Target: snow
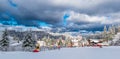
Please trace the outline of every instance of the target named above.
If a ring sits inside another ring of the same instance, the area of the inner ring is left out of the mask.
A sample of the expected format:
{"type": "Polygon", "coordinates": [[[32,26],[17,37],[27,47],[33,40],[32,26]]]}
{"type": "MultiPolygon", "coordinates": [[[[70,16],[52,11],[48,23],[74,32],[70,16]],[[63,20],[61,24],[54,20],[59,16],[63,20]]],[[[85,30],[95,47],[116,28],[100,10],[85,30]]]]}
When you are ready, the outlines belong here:
{"type": "Polygon", "coordinates": [[[20,43],[15,43],[9,45],[11,46],[17,46],[22,45],[22,42],[18,42],[20,43]]]}
{"type": "Polygon", "coordinates": [[[120,38],[120,33],[117,33],[113,39],[114,42],[118,41],[120,38]]]}
{"type": "Polygon", "coordinates": [[[119,52],[120,48],[120,47],[105,47],[101,48],[95,47],[82,47],[84,48],[80,47],[82,48],[63,48],[59,50],[54,50],[46,51],[42,51],[38,53],[28,52],[18,52],[20,51],[16,52],[0,52],[0,58],[3,59],[119,59],[120,51],[119,52]]]}

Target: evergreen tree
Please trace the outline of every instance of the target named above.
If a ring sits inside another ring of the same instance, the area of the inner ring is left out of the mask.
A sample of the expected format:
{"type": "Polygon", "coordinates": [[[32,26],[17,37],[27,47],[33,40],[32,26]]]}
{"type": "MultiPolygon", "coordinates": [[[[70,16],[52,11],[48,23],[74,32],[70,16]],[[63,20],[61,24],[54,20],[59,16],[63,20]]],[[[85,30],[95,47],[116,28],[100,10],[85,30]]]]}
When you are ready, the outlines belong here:
{"type": "Polygon", "coordinates": [[[119,33],[120,31],[120,27],[119,25],[117,30],[118,30],[119,33]]]}
{"type": "Polygon", "coordinates": [[[35,40],[32,39],[32,35],[33,34],[29,33],[25,36],[24,42],[23,40],[23,45],[22,46],[25,51],[31,51],[34,47],[35,49],[35,40]]]}
{"type": "Polygon", "coordinates": [[[105,25],[104,28],[104,33],[103,31],[104,39],[107,35],[107,29],[105,25]]]}
{"type": "Polygon", "coordinates": [[[103,38],[105,41],[108,41],[108,34],[107,36],[108,32],[107,34],[107,28],[108,27],[104,26],[103,38]]]}
{"type": "Polygon", "coordinates": [[[43,40],[46,42],[46,46],[49,47],[49,35],[48,37],[44,36],[43,40]]]}
{"type": "Polygon", "coordinates": [[[115,35],[116,31],[115,30],[115,26],[112,25],[112,35],[115,35]]]}
{"type": "Polygon", "coordinates": [[[108,27],[104,26],[104,34],[107,34],[107,28],[108,27]]]}
{"type": "Polygon", "coordinates": [[[58,44],[58,45],[63,46],[63,43],[61,39],[58,44]]]}
{"type": "Polygon", "coordinates": [[[58,43],[58,45],[62,47],[63,45],[62,38],[60,36],[58,43]]]}
{"type": "Polygon", "coordinates": [[[34,34],[35,41],[36,40],[38,40],[38,38],[37,34],[34,34]]]}
{"type": "Polygon", "coordinates": [[[112,40],[114,35],[115,35],[116,30],[115,32],[115,26],[111,25],[113,26],[108,28],[110,29],[108,30],[109,32],[107,36],[108,36],[108,40],[112,40]]]}
{"type": "Polygon", "coordinates": [[[50,41],[50,45],[53,45],[54,44],[54,40],[53,37],[50,41]]]}
{"type": "Polygon", "coordinates": [[[67,45],[68,43],[68,47],[72,47],[73,43],[72,43],[71,39],[69,39],[67,45]]]}
{"type": "Polygon", "coordinates": [[[110,26],[108,30],[109,32],[107,36],[107,41],[112,40],[113,34],[113,28],[111,27],[110,26]]]}
{"type": "Polygon", "coordinates": [[[2,40],[0,42],[0,47],[1,47],[3,51],[7,51],[9,47],[9,41],[7,31],[7,30],[6,28],[2,36],[2,40]]]}
{"type": "Polygon", "coordinates": [[[46,43],[46,39],[47,39],[45,35],[42,39],[42,41],[45,41],[46,43]]]}

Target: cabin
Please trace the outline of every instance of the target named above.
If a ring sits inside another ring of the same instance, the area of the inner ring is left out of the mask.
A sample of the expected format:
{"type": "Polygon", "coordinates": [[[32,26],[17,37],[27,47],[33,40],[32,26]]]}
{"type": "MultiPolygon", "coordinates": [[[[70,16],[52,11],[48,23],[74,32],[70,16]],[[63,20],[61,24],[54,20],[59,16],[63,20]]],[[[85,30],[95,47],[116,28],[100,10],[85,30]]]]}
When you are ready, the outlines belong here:
{"type": "Polygon", "coordinates": [[[82,37],[83,36],[75,36],[77,37],[72,37],[72,39],[71,40],[73,45],[71,46],[75,47],[78,47],[83,46],[82,37]]]}
{"type": "Polygon", "coordinates": [[[89,45],[93,45],[91,46],[95,45],[108,46],[110,45],[105,41],[102,39],[89,39],[91,40],[87,40],[89,41],[89,45]]]}
{"type": "Polygon", "coordinates": [[[44,41],[39,41],[41,40],[37,41],[37,44],[41,45],[39,46],[41,47],[45,47],[46,46],[46,42],[44,41]]]}
{"type": "Polygon", "coordinates": [[[79,45],[79,40],[77,39],[72,39],[73,47],[78,47],[79,45]]]}

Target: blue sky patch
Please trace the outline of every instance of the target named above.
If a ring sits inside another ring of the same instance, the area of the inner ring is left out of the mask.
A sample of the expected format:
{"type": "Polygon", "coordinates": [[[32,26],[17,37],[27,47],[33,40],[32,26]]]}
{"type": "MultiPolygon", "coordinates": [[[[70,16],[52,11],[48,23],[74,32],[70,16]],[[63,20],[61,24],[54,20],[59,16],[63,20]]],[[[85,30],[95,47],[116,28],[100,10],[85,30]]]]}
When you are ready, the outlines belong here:
{"type": "Polygon", "coordinates": [[[69,14],[65,14],[63,17],[63,25],[66,26],[67,24],[67,17],[68,19],[70,15],[69,14]]]}
{"type": "Polygon", "coordinates": [[[12,0],[8,0],[9,4],[14,7],[17,7],[17,3],[16,5],[12,0]]]}

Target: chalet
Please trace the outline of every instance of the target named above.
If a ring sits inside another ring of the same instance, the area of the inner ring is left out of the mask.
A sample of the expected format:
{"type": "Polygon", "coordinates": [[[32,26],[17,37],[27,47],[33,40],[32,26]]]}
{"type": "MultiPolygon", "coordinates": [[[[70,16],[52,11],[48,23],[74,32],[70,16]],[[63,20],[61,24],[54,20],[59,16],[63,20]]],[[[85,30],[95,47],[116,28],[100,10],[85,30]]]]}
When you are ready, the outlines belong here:
{"type": "Polygon", "coordinates": [[[105,46],[109,46],[109,44],[105,41],[102,39],[90,39],[90,45],[98,45],[105,46]]]}

